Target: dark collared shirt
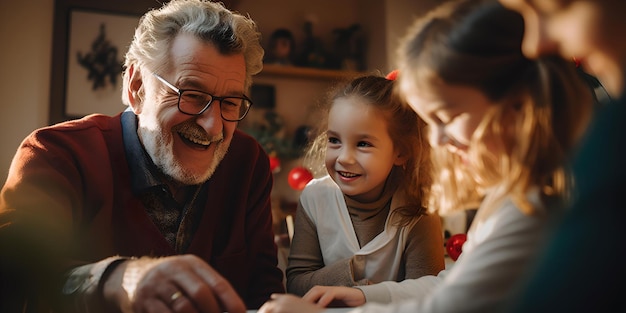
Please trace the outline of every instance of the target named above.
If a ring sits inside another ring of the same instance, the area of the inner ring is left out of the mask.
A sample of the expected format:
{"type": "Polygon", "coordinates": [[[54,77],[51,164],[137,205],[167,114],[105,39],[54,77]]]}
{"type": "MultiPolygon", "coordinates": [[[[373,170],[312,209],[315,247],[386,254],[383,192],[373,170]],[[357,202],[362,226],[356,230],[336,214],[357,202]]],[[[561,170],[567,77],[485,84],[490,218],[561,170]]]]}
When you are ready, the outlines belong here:
{"type": "Polygon", "coordinates": [[[124,145],[130,169],[133,193],[137,194],[142,200],[153,222],[177,253],[183,253],[189,244],[197,223],[193,223],[199,219],[193,217],[198,215],[199,211],[197,198],[202,185],[180,187],[190,189],[184,203],[177,202],[164,180],[164,176],[152,161],[140,142],[137,132],[137,117],[131,110],[126,110],[122,115],[121,119],[124,145]]]}

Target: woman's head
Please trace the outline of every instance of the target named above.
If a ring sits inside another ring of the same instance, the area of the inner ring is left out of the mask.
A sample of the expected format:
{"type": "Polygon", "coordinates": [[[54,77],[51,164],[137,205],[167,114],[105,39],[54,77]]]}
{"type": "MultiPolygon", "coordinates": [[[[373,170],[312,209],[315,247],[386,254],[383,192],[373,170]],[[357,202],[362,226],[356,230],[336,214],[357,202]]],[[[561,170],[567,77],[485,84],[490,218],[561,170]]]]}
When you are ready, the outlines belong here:
{"type": "MultiPolygon", "coordinates": [[[[423,201],[423,187],[430,178],[429,148],[423,137],[424,123],[417,116],[393,91],[394,81],[378,76],[371,75],[356,78],[335,90],[323,112],[316,139],[308,152],[308,161],[319,165],[324,162],[326,170],[348,196],[355,191],[377,190],[378,197],[391,171],[403,172],[401,186],[411,190],[413,201],[423,201]],[[357,185],[367,181],[368,175],[376,176],[376,181],[370,181],[360,187],[357,185]]],[[[423,205],[419,202],[417,206],[423,205]]]]}
{"type": "Polygon", "coordinates": [[[531,61],[524,57],[520,49],[521,40],[523,36],[523,21],[519,14],[506,10],[489,0],[476,0],[472,1],[452,1],[445,3],[417,21],[409,30],[400,48],[400,71],[405,81],[409,78],[413,83],[428,84],[440,80],[448,84],[469,86],[479,90],[492,100],[499,100],[512,88],[520,84],[520,77],[530,70],[531,61]],[[420,70],[414,70],[418,65],[420,70]]]}
{"type": "Polygon", "coordinates": [[[464,202],[473,202],[479,196],[476,191],[495,186],[507,186],[507,190],[516,192],[521,199],[531,186],[551,188],[560,196],[562,176],[560,169],[566,155],[574,146],[585,127],[592,106],[591,89],[582,82],[573,64],[556,58],[531,60],[523,55],[521,49],[524,27],[520,14],[505,9],[495,1],[476,0],[446,3],[420,20],[409,31],[399,51],[399,91],[408,103],[429,125],[431,143],[434,147],[434,160],[437,165],[437,189],[442,193],[434,198],[443,211],[462,207],[464,202]]]}
{"type": "Polygon", "coordinates": [[[626,1],[618,0],[499,0],[502,4],[521,13],[525,22],[525,31],[523,45],[523,51],[527,56],[532,58],[548,54],[557,54],[566,59],[576,58],[586,70],[597,76],[612,96],[618,96],[623,93],[626,82],[626,42],[623,38],[623,31],[626,27],[626,20],[623,15],[626,11],[626,1]]]}

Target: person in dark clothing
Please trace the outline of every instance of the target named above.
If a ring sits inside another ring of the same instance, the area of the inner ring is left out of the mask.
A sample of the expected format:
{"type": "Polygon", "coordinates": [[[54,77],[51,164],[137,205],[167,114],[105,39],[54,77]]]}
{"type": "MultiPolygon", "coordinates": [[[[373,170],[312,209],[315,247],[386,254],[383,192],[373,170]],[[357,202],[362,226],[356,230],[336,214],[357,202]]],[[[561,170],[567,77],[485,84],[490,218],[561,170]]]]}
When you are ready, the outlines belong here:
{"type": "Polygon", "coordinates": [[[626,304],[624,300],[626,273],[626,251],[621,230],[626,219],[626,202],[623,197],[626,186],[626,132],[623,127],[626,116],[626,43],[620,30],[626,29],[626,2],[618,0],[499,0],[503,5],[521,13],[525,21],[524,53],[531,58],[552,53],[567,59],[576,58],[585,70],[597,77],[606,90],[608,96],[597,111],[578,151],[573,157],[572,165],[577,186],[574,203],[567,207],[552,229],[542,254],[529,277],[503,312],[626,312],[626,304]]]}

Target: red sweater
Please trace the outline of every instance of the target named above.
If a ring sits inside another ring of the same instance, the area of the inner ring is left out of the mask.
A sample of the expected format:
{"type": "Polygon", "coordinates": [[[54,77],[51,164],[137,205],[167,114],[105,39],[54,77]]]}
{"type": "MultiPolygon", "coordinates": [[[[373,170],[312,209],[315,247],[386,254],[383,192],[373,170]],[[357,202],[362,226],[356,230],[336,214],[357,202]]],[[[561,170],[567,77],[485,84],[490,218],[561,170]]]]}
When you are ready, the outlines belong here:
{"type": "MultiPolygon", "coordinates": [[[[91,115],[85,118],[36,130],[23,141],[16,154],[0,196],[0,247],[5,255],[4,270],[15,263],[35,276],[49,272],[60,273],[78,265],[96,262],[111,256],[166,256],[176,254],[149,217],[140,199],[132,191],[130,174],[123,143],[120,116],[91,115]],[[26,224],[38,229],[19,229],[26,224]],[[33,261],[44,256],[48,262],[33,261]],[[22,223],[24,217],[31,222],[22,223]]],[[[275,292],[283,292],[282,273],[277,267],[276,247],[273,238],[270,201],[272,181],[267,155],[254,139],[240,131],[236,131],[228,153],[208,182],[208,194],[201,220],[186,253],[194,254],[204,259],[228,280],[238,292],[249,308],[257,308],[275,292]]],[[[43,289],[41,293],[52,294],[58,291],[43,289]]]]}

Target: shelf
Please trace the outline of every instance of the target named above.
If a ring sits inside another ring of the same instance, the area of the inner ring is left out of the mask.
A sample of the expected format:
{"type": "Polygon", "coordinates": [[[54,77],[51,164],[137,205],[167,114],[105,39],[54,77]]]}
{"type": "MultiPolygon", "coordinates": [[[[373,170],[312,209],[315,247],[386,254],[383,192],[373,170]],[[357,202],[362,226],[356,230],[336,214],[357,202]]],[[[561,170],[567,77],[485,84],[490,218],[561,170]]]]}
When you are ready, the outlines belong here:
{"type": "Polygon", "coordinates": [[[361,75],[364,73],[354,71],[334,70],[292,66],[288,65],[264,64],[263,69],[259,76],[264,77],[274,77],[297,78],[317,79],[328,80],[337,80],[349,78],[361,75]]]}

